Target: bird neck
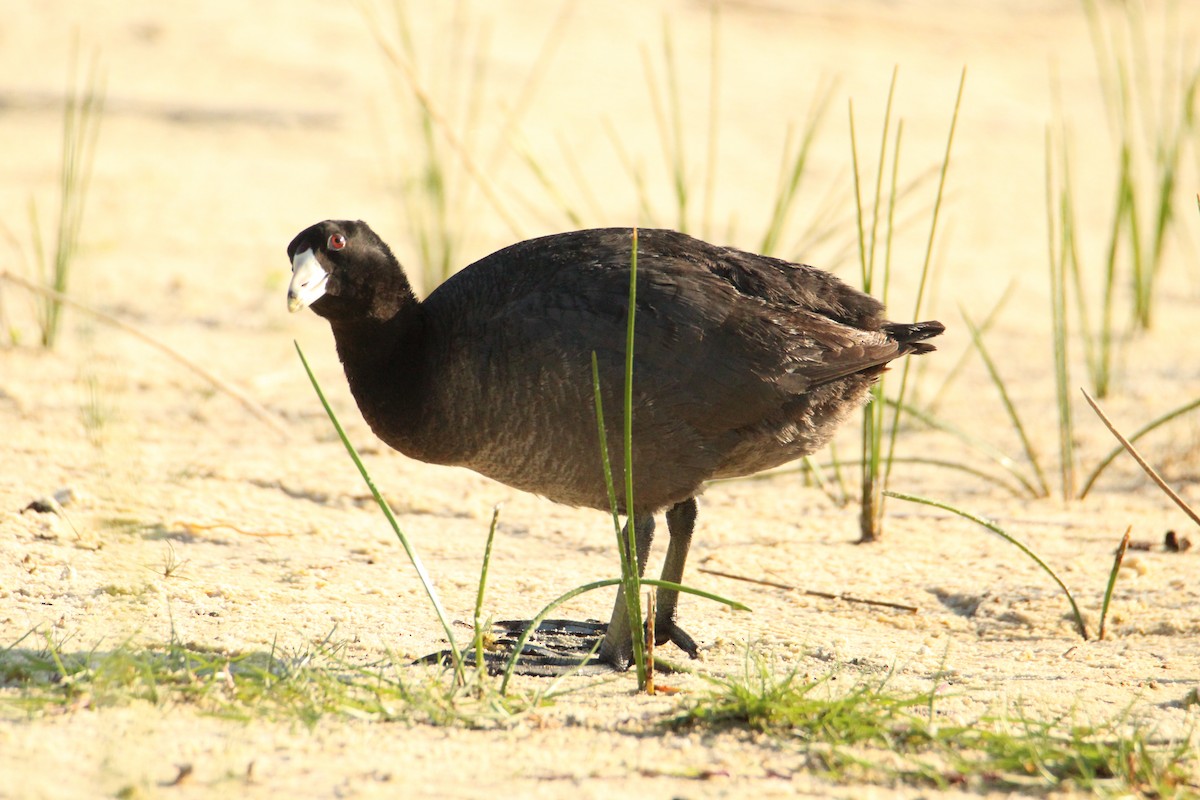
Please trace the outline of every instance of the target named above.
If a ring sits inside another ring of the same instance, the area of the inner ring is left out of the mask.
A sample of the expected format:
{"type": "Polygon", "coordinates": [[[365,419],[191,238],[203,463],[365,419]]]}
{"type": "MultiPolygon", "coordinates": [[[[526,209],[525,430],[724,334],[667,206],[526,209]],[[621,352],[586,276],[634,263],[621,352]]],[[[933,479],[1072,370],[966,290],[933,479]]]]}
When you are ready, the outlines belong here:
{"type": "Polygon", "coordinates": [[[351,391],[365,419],[375,434],[397,450],[411,454],[426,385],[427,362],[424,338],[425,316],[419,301],[409,292],[408,302],[401,303],[390,317],[382,319],[373,316],[349,320],[330,320],[336,346],[351,391]]]}

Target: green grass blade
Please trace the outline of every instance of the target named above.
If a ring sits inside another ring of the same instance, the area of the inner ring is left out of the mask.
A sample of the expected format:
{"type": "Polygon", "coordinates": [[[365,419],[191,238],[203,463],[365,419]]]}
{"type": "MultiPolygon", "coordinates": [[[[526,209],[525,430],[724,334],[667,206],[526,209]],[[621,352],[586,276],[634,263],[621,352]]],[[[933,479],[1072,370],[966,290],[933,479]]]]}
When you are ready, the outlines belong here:
{"type": "MultiPolygon", "coordinates": [[[[631,620],[630,625],[634,643],[635,667],[644,664],[644,636],[642,648],[636,646],[641,631],[640,584],[641,577],[637,566],[636,551],[631,556],[627,546],[635,537],[631,515],[627,515],[629,529],[628,541],[620,523],[619,509],[607,445],[607,439],[600,385],[597,356],[593,350],[592,357],[593,386],[601,459],[620,561],[621,577],[618,591],[622,593],[625,600],[625,606],[631,620]]],[[[642,678],[644,667],[639,672],[639,688],[643,687],[642,678]]],[[[519,646],[523,646],[523,641],[518,641],[519,646]]],[[[635,542],[632,550],[637,551],[635,542]]]]}
{"type": "Polygon", "coordinates": [[[662,48],[665,76],[665,86],[661,94],[655,75],[649,51],[645,46],[641,51],[646,84],[650,93],[651,104],[674,199],[676,218],[673,227],[682,232],[688,232],[690,195],[687,174],[680,95],[673,43],[669,21],[664,20],[662,48]]]}
{"type": "MultiPolygon", "coordinates": [[[[953,366],[947,371],[946,376],[925,407],[932,413],[936,411],[950,386],[961,374],[972,354],[976,352],[973,344],[969,344],[962,352],[953,366]]],[[[984,317],[978,327],[981,334],[986,334],[994,325],[1003,309],[1011,298],[1018,283],[1014,277],[1009,283],[1000,297],[984,317]]]]}
{"type": "MultiPolygon", "coordinates": [[[[882,379],[871,387],[871,401],[863,408],[861,445],[860,488],[860,541],[867,542],[876,540],[881,537],[882,477],[881,462],[883,437],[882,430],[882,409],[883,383],[882,379]]],[[[852,102],[850,106],[850,122],[852,157],[854,175],[859,256],[863,292],[872,293],[874,286],[878,228],[881,215],[880,203],[898,71],[896,67],[892,74],[886,103],[869,228],[865,227],[865,215],[861,195],[861,185],[852,102]]]]}
{"type": "Polygon", "coordinates": [[[619,508],[615,492],[615,488],[607,445],[607,434],[605,426],[598,367],[597,354],[593,351],[591,355],[592,361],[593,390],[602,465],[614,527],[619,546],[622,536],[619,514],[619,508]]]}
{"type": "MultiPolygon", "coordinates": [[[[28,206],[28,216],[31,234],[31,243],[33,251],[33,261],[36,272],[36,279],[44,283],[49,283],[46,279],[50,273],[48,266],[44,241],[36,199],[30,196],[28,206]]],[[[40,302],[35,300],[35,310],[37,322],[41,335],[41,345],[45,345],[51,307],[50,302],[40,302]]]]}
{"type": "MultiPolygon", "coordinates": [[[[865,225],[860,190],[861,183],[854,137],[853,114],[851,108],[851,144],[854,169],[860,257],[864,292],[877,293],[885,304],[891,279],[892,243],[895,229],[903,122],[897,122],[891,161],[889,196],[886,211],[882,207],[892,109],[898,71],[894,69],[886,106],[869,231],[865,225]],[[881,216],[883,228],[883,262],[881,274],[877,276],[876,261],[879,247],[881,216]]],[[[912,361],[905,358],[889,427],[885,424],[884,379],[880,379],[872,389],[872,401],[863,410],[862,464],[862,487],[860,517],[861,541],[872,541],[881,537],[886,493],[895,457],[901,418],[910,382],[912,361]]],[[[965,88],[966,71],[965,67],[960,78],[932,209],[929,232],[914,305],[914,319],[919,320],[929,279],[955,134],[965,88]]]]}
{"type": "MultiPolygon", "coordinates": [[[[1028,497],[1028,492],[1002,478],[963,462],[944,459],[916,457],[897,457],[894,462],[898,464],[928,466],[957,471],[978,478],[1006,491],[1015,497],[1028,497]]],[[[817,486],[832,502],[844,504],[844,498],[836,497],[821,475],[825,466],[817,463],[810,456],[803,458],[797,467],[774,470],[742,477],[715,479],[707,483],[710,485],[724,483],[745,482],[770,480],[792,474],[812,475],[817,486]]],[[[858,466],[857,462],[849,461],[840,464],[848,466],[858,466]]]]}
{"type": "MultiPolygon", "coordinates": [[[[875,258],[877,251],[877,238],[880,219],[880,205],[882,188],[884,181],[886,158],[895,92],[898,78],[899,68],[897,64],[893,69],[886,101],[875,182],[869,240],[867,244],[868,253],[867,277],[864,283],[864,292],[872,293],[874,288],[875,258]]],[[[886,296],[883,300],[886,304],[886,296]]]]}
{"type": "Polygon", "coordinates": [[[621,550],[626,556],[622,561],[623,590],[630,621],[639,689],[646,687],[645,642],[641,619],[639,555],[637,551],[632,453],[634,343],[637,289],[638,230],[635,226],[631,235],[630,280],[628,302],[623,403],[623,433],[626,527],[626,547],[621,550]]]}
{"type": "Polygon", "coordinates": [[[770,218],[759,247],[759,252],[768,255],[776,255],[791,211],[797,198],[807,170],[809,156],[833,94],[834,83],[830,82],[819,89],[810,109],[800,143],[794,156],[790,154],[791,146],[790,128],[784,145],[779,182],[776,191],[770,218]]]}
{"type": "Polygon", "coordinates": [[[643,578],[641,584],[655,587],[659,589],[665,589],[693,595],[725,605],[736,611],[752,611],[749,607],[742,603],[717,594],[669,581],[659,579],[643,578]]]}
{"type": "Polygon", "coordinates": [[[891,278],[891,270],[894,236],[896,229],[896,213],[899,199],[898,190],[900,157],[902,149],[904,126],[904,119],[899,119],[896,126],[896,135],[894,140],[885,226],[884,259],[883,279],[879,297],[886,305],[888,301],[891,278]]]}
{"type": "MultiPolygon", "coordinates": [[[[535,181],[543,188],[553,205],[556,213],[560,213],[571,227],[578,229],[586,227],[585,213],[569,200],[565,191],[552,176],[552,174],[527,142],[514,137],[511,145],[521,160],[526,165],[535,181]]],[[[575,160],[568,151],[566,143],[559,142],[566,161],[574,171],[574,178],[580,178],[578,165],[571,163],[575,160]]],[[[534,203],[527,201],[522,204],[527,206],[531,214],[540,214],[544,211],[534,203]]],[[[601,219],[604,214],[594,211],[594,198],[588,196],[584,185],[585,199],[593,204],[592,215],[601,219]]]]}
{"type": "Polygon", "coordinates": [[[971,334],[973,343],[985,366],[1014,428],[1018,435],[1027,458],[1033,469],[1040,490],[1039,497],[1047,497],[1051,493],[1044,473],[1040,465],[1037,453],[1014,404],[1008,392],[1006,384],[999,372],[984,343],[981,332],[964,309],[960,307],[960,312],[971,334]]]}
{"type": "MultiPolygon", "coordinates": [[[[987,441],[943,420],[905,403],[904,410],[906,415],[930,427],[953,436],[964,444],[982,454],[1002,468],[1028,492],[1031,497],[1038,497],[1038,488],[1029,480],[1011,457],[987,441]]],[[[889,398],[884,401],[893,406],[895,401],[889,398]]]]}
{"type": "Polygon", "coordinates": [[[606,214],[596,192],[591,185],[584,171],[584,165],[587,160],[577,156],[573,148],[572,141],[568,136],[560,135],[556,139],[560,153],[569,173],[573,184],[580,197],[584,206],[593,219],[601,220],[605,218],[606,214]]]}
{"type": "Polygon", "coordinates": [[[689,222],[690,189],[688,184],[683,117],[681,106],[681,94],[673,42],[669,24],[664,24],[663,37],[663,55],[667,79],[667,90],[670,101],[670,137],[672,144],[671,151],[668,155],[671,165],[677,205],[677,210],[680,232],[687,232],[689,222]]]}
{"type": "MultiPolygon", "coordinates": [[[[1174,202],[1179,186],[1181,154],[1195,134],[1195,103],[1200,85],[1200,68],[1182,31],[1177,3],[1164,4],[1161,16],[1161,38],[1151,42],[1147,24],[1148,9],[1144,3],[1127,3],[1110,6],[1091,0],[1083,0],[1104,103],[1112,135],[1119,175],[1110,235],[1109,260],[1120,265],[1122,281],[1129,284],[1130,326],[1144,331],[1152,325],[1155,295],[1169,234],[1175,223],[1174,202]],[[1162,53],[1157,82],[1150,55],[1162,53]],[[1119,254],[1111,244],[1121,242],[1119,254]]],[[[1108,383],[1093,381],[1097,396],[1102,398],[1109,389],[1108,383]]],[[[1097,335],[1110,335],[1112,323],[1104,323],[1097,335]]],[[[1111,312],[1112,297],[1106,297],[1106,313],[1111,312]]]]}
{"type": "Polygon", "coordinates": [[[1100,614],[1097,637],[1100,642],[1106,638],[1106,628],[1107,616],[1111,600],[1122,563],[1130,541],[1132,526],[1128,526],[1115,553],[1113,564],[1107,583],[1100,614]]]}
{"type": "Polygon", "coordinates": [[[481,670],[485,669],[484,652],[484,640],[482,614],[487,579],[495,534],[500,513],[500,507],[498,503],[494,508],[484,552],[473,615],[474,634],[473,639],[477,669],[481,670]]]}
{"type": "Polygon", "coordinates": [[[861,176],[859,164],[855,118],[853,107],[853,98],[848,100],[849,127],[856,219],[859,261],[861,283],[865,291],[869,291],[870,279],[866,247],[866,237],[863,202],[861,188],[861,176]]]}
{"type": "Polygon", "coordinates": [[[826,493],[840,506],[847,506],[851,501],[851,496],[846,477],[843,472],[843,467],[853,463],[841,458],[839,452],[836,441],[832,441],[829,447],[831,467],[833,474],[834,483],[837,488],[837,497],[831,492],[826,493]]]}
{"type": "Polygon", "coordinates": [[[944,201],[946,180],[951,160],[951,154],[964,94],[967,71],[965,66],[961,73],[945,149],[940,169],[937,189],[930,224],[930,230],[913,312],[915,320],[920,318],[938,227],[941,209],[944,201]]]}
{"type": "Polygon", "coordinates": [[[1047,127],[1045,138],[1047,225],[1050,291],[1052,319],[1052,349],[1054,364],[1056,403],[1058,415],[1059,466],[1062,496],[1067,498],[1074,494],[1075,474],[1074,437],[1070,387],[1070,369],[1067,351],[1069,328],[1066,303],[1066,271],[1068,258],[1073,251],[1073,204],[1069,187],[1069,176],[1064,176],[1064,187],[1059,194],[1056,190],[1053,152],[1052,131],[1047,127]]]}
{"type": "MultiPolygon", "coordinates": [[[[441,138],[457,157],[459,163],[497,215],[517,238],[521,238],[521,226],[509,210],[510,204],[503,201],[499,192],[485,170],[479,165],[465,136],[471,131],[460,132],[459,127],[454,125],[433,93],[418,75],[412,59],[413,52],[404,52],[403,38],[399,47],[382,33],[382,27],[364,5],[364,15],[379,50],[407,85],[421,112],[422,125],[441,134],[441,138]]],[[[427,156],[431,166],[441,167],[440,148],[432,148],[427,156]]],[[[440,228],[444,233],[448,228],[440,228]]]]}
{"type": "Polygon", "coordinates": [[[646,687],[645,644],[641,618],[640,588],[641,578],[639,570],[633,507],[632,458],[632,384],[633,344],[636,304],[636,279],[637,231],[635,227],[631,239],[631,272],[626,344],[623,427],[626,529],[622,529],[607,442],[597,356],[593,350],[592,357],[593,390],[602,465],[621,562],[621,588],[630,625],[639,689],[646,687]]]}
{"type": "Polygon", "coordinates": [[[463,667],[462,658],[456,642],[452,628],[432,582],[419,556],[400,527],[389,505],[377,488],[373,480],[325,396],[298,342],[293,343],[312,385],[325,411],[353,462],[409,558],[445,632],[452,655],[456,675],[461,681],[463,667]]]}
{"type": "MultiPolygon", "coordinates": [[[[967,71],[965,66],[961,73],[940,170],[924,257],[914,303],[913,314],[914,321],[920,320],[928,283],[941,209],[944,201],[946,181],[951,161],[953,145],[964,94],[967,71]]],[[[912,365],[912,359],[904,359],[899,386],[893,411],[883,481],[885,491],[889,482],[904,403],[908,388],[912,365]]]]}
{"type": "Polygon", "coordinates": [[[1042,559],[1028,547],[991,521],[950,505],[928,498],[890,491],[886,491],[887,495],[894,498],[938,508],[960,516],[984,527],[1015,546],[1029,557],[1044,571],[1051,577],[1064,593],[1072,609],[1076,623],[1083,639],[1088,641],[1089,635],[1081,613],[1068,587],[1042,559]]]}
{"type": "MultiPolygon", "coordinates": [[[[635,329],[637,289],[637,267],[638,229],[634,228],[631,235],[630,280],[628,299],[623,400],[623,431],[625,495],[625,508],[628,516],[633,516],[634,500],[632,450],[632,440],[634,339],[635,329]]],[[[636,549],[631,549],[631,553],[636,557],[636,549]]],[[[635,545],[631,539],[631,548],[635,545]]]]}
{"type": "Polygon", "coordinates": [[[1113,316],[1116,293],[1118,263],[1122,246],[1122,231],[1126,232],[1130,242],[1129,247],[1133,257],[1134,307],[1141,306],[1140,289],[1142,284],[1135,202],[1130,150],[1127,145],[1121,148],[1118,182],[1116,189],[1116,208],[1111,226],[1111,234],[1104,267],[1099,329],[1090,335],[1097,340],[1094,346],[1096,356],[1092,371],[1093,386],[1098,396],[1107,397],[1112,380],[1111,367],[1113,357],[1114,325],[1113,316]]]}
{"type": "MultiPolygon", "coordinates": [[[[555,74],[553,62],[561,46],[570,39],[567,33],[570,22],[580,4],[580,0],[569,0],[560,4],[556,15],[542,40],[537,53],[525,74],[515,101],[507,110],[502,128],[494,143],[489,163],[492,168],[497,168],[503,158],[505,148],[515,138],[522,119],[530,108],[542,84],[547,76],[555,74]]],[[[481,58],[478,66],[481,70],[487,63],[481,58]]]]}

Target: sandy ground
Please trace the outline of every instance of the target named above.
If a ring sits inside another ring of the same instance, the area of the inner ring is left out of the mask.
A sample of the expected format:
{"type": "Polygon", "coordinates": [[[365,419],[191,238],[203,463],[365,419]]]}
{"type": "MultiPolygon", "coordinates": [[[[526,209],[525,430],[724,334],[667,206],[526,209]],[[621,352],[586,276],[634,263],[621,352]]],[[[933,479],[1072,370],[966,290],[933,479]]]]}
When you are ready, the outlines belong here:
{"type": "MultiPolygon", "coordinates": [[[[366,218],[411,263],[416,250],[398,189],[419,148],[398,110],[396,85],[356,5],[322,2],[209,3],[168,9],[159,3],[86,4],[50,0],[8,8],[0,35],[0,267],[31,273],[30,201],[53,218],[61,98],[73,36],[101,57],[109,98],[71,293],[188,355],[252,396],[286,427],[284,436],[194,374],[123,332],[70,311],[59,349],[40,351],[25,292],[0,285],[5,345],[0,351],[0,646],[34,629],[51,632],[69,653],[178,640],[232,651],[301,650],[336,630],[352,658],[421,655],[439,647],[439,630],[413,574],[330,430],[292,350],[298,339],[430,569],[452,617],[468,620],[491,508],[504,503],[490,580],[488,612],[498,618],[528,615],[567,588],[614,573],[610,526],[600,514],[558,507],[463,471],[422,465],[377,446],[352,406],[323,321],[285,312],[286,244],[299,229],[326,217],[366,218]],[[31,500],[68,486],[77,494],[64,519],[23,510],[31,500]],[[162,568],[171,550],[184,566],[168,578],[162,568]]],[[[969,68],[928,315],[948,323],[939,354],[925,359],[918,391],[930,398],[969,344],[957,307],[981,319],[1012,281],[1016,290],[989,341],[1049,465],[1056,450],[1046,296],[1043,134],[1053,115],[1049,74],[1057,74],[1074,132],[1083,246],[1094,261],[1105,240],[1111,150],[1085,20],[1075,2],[845,2],[820,11],[785,0],[728,3],[721,16],[720,144],[711,238],[754,248],[771,202],[788,125],[800,126],[821,86],[836,83],[785,255],[856,275],[845,255],[852,224],[846,99],[852,98],[866,168],[872,170],[890,74],[899,65],[896,111],[905,119],[902,172],[916,177],[939,160],[962,66],[969,68]],[[834,237],[800,249],[803,221],[831,204],[834,237]]],[[[1073,630],[1066,601],[1043,573],[1013,547],[960,519],[894,501],[882,544],[855,546],[857,514],[792,476],[714,486],[704,495],[689,581],[751,605],[750,615],[684,600],[686,626],[703,644],[701,671],[735,674],[750,649],[816,678],[840,662],[851,679],[892,678],[899,690],[952,686],[944,710],[962,719],[1021,706],[1039,719],[1070,711],[1083,721],[1105,721],[1127,709],[1165,735],[1182,735],[1199,721],[1183,700],[1200,685],[1200,551],[1131,553],[1117,585],[1107,642],[1083,642],[1073,630]],[[711,576],[695,566],[918,607],[913,615],[711,576]]],[[[240,724],[147,704],[0,721],[0,797],[163,796],[448,796],[690,796],[890,796],[918,791],[867,786],[833,787],[806,773],[800,747],[738,734],[638,734],[680,701],[637,696],[628,677],[579,691],[509,730],[481,731],[334,720],[240,724]],[[186,783],[167,787],[185,762],[195,769],[186,783]]],[[[710,43],[707,7],[691,2],[578,4],[514,132],[502,126],[561,6],[550,2],[465,3],[466,39],[455,39],[448,14],[411,13],[431,86],[434,61],[481,34],[488,89],[473,141],[515,226],[473,190],[451,210],[463,238],[462,265],[514,240],[571,226],[506,142],[523,141],[585,213],[584,224],[646,223],[611,132],[644,169],[660,210],[670,195],[643,67],[643,49],[662,79],[661,30],[668,19],[679,70],[692,180],[702,182],[710,43]],[[586,176],[595,204],[582,200],[566,161],[586,176]]],[[[1199,539],[1179,512],[1124,459],[1085,501],[1025,500],[961,471],[898,468],[893,488],[940,498],[999,520],[1061,571],[1094,630],[1114,547],[1125,527],[1156,546],[1169,528],[1199,539]]],[[[1193,310],[1199,277],[1190,187],[1179,212],[1186,235],[1166,263],[1156,329],[1123,348],[1119,383],[1105,407],[1127,431],[1190,398],[1200,385],[1193,310]]],[[[1016,457],[1020,447],[977,359],[941,395],[937,413],[1016,457]]],[[[1187,500],[1200,503],[1200,428],[1185,418],[1143,448],[1187,500]]],[[[917,222],[897,239],[894,316],[906,320],[927,226],[930,182],[908,206],[917,222]]],[[[910,430],[900,451],[968,461],[996,471],[950,436],[910,430]]],[[[1113,446],[1098,422],[1080,407],[1078,442],[1085,471],[1113,446]]],[[[607,618],[610,595],[589,594],[565,608],[567,616],[607,618]]],[[[1200,7],[1182,3],[1180,24],[1194,42],[1200,7]]],[[[1195,186],[1195,152],[1184,177],[1195,186]]]]}

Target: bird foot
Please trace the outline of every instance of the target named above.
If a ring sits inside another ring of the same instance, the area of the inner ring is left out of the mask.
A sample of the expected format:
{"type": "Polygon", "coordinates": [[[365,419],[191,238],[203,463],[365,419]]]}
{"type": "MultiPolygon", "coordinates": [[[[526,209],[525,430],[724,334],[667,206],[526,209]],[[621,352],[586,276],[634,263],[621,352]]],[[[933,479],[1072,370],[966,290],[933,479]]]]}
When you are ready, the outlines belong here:
{"type": "Polygon", "coordinates": [[[692,659],[698,658],[699,649],[694,639],[688,634],[674,621],[655,621],[655,645],[659,646],[669,642],[674,644],[692,659]]]}
{"type": "MultiPolygon", "coordinates": [[[[694,639],[672,620],[655,622],[655,647],[671,642],[691,658],[699,658],[699,649],[694,639]]],[[[633,663],[633,646],[627,637],[614,644],[610,643],[607,639],[603,642],[599,651],[599,659],[622,671],[627,670],[633,663]]],[[[666,673],[674,672],[677,670],[656,656],[655,671],[666,673]]],[[[644,631],[644,635],[648,635],[648,631],[644,631]]]]}

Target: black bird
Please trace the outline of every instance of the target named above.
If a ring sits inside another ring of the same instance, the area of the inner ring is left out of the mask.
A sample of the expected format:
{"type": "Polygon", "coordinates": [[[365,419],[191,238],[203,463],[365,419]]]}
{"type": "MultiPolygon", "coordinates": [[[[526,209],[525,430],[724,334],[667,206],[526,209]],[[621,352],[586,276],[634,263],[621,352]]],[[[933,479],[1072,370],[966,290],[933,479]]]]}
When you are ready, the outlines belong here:
{"type": "MultiPolygon", "coordinates": [[[[632,229],[608,228],[551,235],[511,245],[461,270],[420,302],[388,246],[362,221],[324,221],[301,232],[287,247],[293,274],[287,295],[290,312],[307,306],[329,321],[352,394],[374,434],[401,453],[424,462],[467,467],[500,482],[569,505],[609,510],[595,415],[591,357],[596,354],[618,499],[623,497],[621,423],[632,229]]],[[[633,509],[620,508],[633,519],[640,570],[644,570],[658,512],[664,510],[670,537],[662,577],[680,583],[697,514],[696,498],[707,480],[748,475],[808,455],[828,442],[841,420],[863,403],[873,382],[893,359],[935,350],[924,340],[944,332],[939,321],[902,324],[885,321],[882,304],[820,269],[712,244],[669,230],[641,229],[638,236],[633,392],[633,509]]],[[[598,656],[621,670],[632,661],[632,642],[620,591],[598,656]]],[[[697,644],[676,623],[677,592],[661,591],[655,621],[657,643],[673,642],[694,658],[697,644]]]]}

